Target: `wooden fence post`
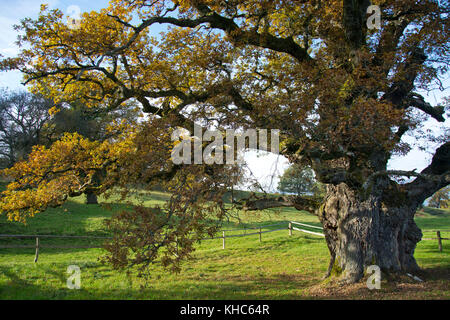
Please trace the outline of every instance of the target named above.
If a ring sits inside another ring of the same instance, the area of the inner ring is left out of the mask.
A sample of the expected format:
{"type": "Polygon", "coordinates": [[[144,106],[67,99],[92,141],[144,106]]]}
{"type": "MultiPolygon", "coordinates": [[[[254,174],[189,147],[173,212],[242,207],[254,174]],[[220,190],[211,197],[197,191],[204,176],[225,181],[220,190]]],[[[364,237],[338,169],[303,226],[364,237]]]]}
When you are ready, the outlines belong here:
{"type": "Polygon", "coordinates": [[[37,263],[39,254],[39,239],[40,238],[36,237],[36,246],[35,257],[34,262],[37,263]]]}
{"type": "Polygon", "coordinates": [[[292,224],[293,223],[289,222],[289,228],[288,226],[289,230],[289,236],[292,236],[292,224]]]}
{"type": "Polygon", "coordinates": [[[441,251],[442,253],[442,243],[440,231],[437,231],[438,245],[440,253],[441,251]]]}
{"type": "Polygon", "coordinates": [[[223,231],[223,249],[225,249],[225,231],[223,231]]]}
{"type": "Polygon", "coordinates": [[[262,242],[262,232],[260,231],[262,231],[260,226],[259,231],[259,241],[262,242]]]}

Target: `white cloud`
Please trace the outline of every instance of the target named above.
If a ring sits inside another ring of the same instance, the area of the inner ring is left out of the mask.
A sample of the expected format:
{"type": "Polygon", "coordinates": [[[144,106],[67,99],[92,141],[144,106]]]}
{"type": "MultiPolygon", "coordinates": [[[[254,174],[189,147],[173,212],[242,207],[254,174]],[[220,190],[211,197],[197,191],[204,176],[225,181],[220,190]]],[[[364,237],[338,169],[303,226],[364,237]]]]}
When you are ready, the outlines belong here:
{"type": "MultiPolygon", "coordinates": [[[[247,151],[244,156],[244,160],[246,161],[248,169],[252,170],[250,175],[250,173],[246,174],[248,178],[253,179],[257,179],[259,183],[263,188],[267,192],[275,192],[277,189],[279,178],[283,173],[289,166],[289,162],[284,156],[266,152],[247,151]]],[[[244,187],[247,188],[248,184],[244,187]]]]}
{"type": "MultiPolygon", "coordinates": [[[[41,3],[47,3],[51,9],[58,5],[59,0],[47,0],[43,1],[29,0],[20,0],[16,1],[0,1],[0,54],[4,57],[13,57],[17,55],[20,50],[16,44],[18,34],[16,30],[14,30],[14,25],[20,24],[21,20],[26,17],[37,17],[40,10],[41,3]]],[[[0,73],[0,87],[7,87],[14,89],[22,86],[20,83],[22,77],[19,72],[12,71],[8,72],[4,72],[0,73]]]]}
{"type": "Polygon", "coordinates": [[[50,8],[54,8],[59,4],[59,0],[46,0],[42,1],[30,0],[17,0],[13,1],[4,2],[0,3],[0,11],[2,17],[7,17],[15,19],[19,19],[35,15],[39,12],[40,6],[45,3],[49,5],[50,8]]]}
{"type": "Polygon", "coordinates": [[[14,56],[18,54],[18,49],[12,46],[11,47],[3,48],[5,49],[0,49],[0,54],[4,56],[5,57],[9,57],[14,56]]]}

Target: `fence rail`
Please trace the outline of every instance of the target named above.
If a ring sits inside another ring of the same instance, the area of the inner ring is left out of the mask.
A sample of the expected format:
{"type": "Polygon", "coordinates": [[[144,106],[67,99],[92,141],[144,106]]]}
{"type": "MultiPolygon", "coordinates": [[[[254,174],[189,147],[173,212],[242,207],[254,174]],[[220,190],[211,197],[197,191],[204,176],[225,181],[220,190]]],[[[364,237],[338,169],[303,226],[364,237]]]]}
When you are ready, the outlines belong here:
{"type": "Polygon", "coordinates": [[[14,235],[0,234],[0,238],[37,238],[35,237],[43,238],[64,238],[83,239],[112,239],[112,237],[98,236],[79,236],[59,235],[14,235]]]}
{"type": "Polygon", "coordinates": [[[318,229],[323,230],[323,227],[320,227],[312,225],[302,223],[293,221],[289,222],[293,224],[309,227],[311,228],[315,228],[318,229]]]}
{"type": "Polygon", "coordinates": [[[322,237],[326,237],[325,236],[323,233],[315,232],[308,230],[300,228],[294,227],[293,224],[298,225],[305,227],[313,228],[323,230],[323,228],[321,227],[316,226],[302,223],[294,221],[291,221],[290,220],[288,228],[290,237],[292,234],[292,230],[293,230],[309,234],[311,234],[322,237]]]}
{"type": "MultiPolygon", "coordinates": [[[[67,239],[112,239],[112,237],[100,236],[88,236],[66,235],[16,235],[0,234],[0,239],[5,238],[33,238],[37,241],[35,245],[0,245],[0,249],[10,249],[14,248],[23,249],[29,249],[34,248],[36,249],[34,262],[37,262],[39,255],[39,249],[43,248],[58,249],[79,249],[102,248],[104,247],[100,245],[81,245],[77,246],[71,245],[43,245],[39,242],[41,238],[56,239],[54,238],[67,239]]],[[[226,249],[226,238],[248,237],[247,236],[259,235],[259,242],[262,242],[262,234],[285,230],[286,230],[286,227],[268,230],[262,230],[271,227],[283,225],[286,223],[284,222],[241,229],[232,229],[222,230],[222,236],[209,237],[201,239],[201,241],[213,240],[218,239],[222,239],[222,249],[226,249]],[[248,230],[259,230],[255,232],[241,234],[225,234],[228,232],[247,231],[248,230]]],[[[295,221],[289,221],[288,224],[289,236],[292,236],[293,231],[297,231],[322,237],[326,236],[322,233],[316,232],[301,228],[295,227],[293,225],[322,230],[324,228],[295,221]]],[[[437,238],[422,238],[422,240],[438,240],[438,247],[440,252],[442,252],[442,240],[450,240],[450,238],[445,238],[441,237],[441,230],[431,230],[436,232],[437,238]]],[[[449,230],[442,230],[443,232],[447,232],[449,230]]]]}
{"type": "Polygon", "coordinates": [[[450,240],[449,238],[442,238],[440,232],[441,231],[436,231],[437,238],[426,238],[422,240],[438,240],[438,247],[440,252],[442,252],[443,251],[442,246],[442,240],[450,240]]]}
{"type": "Polygon", "coordinates": [[[323,237],[325,237],[325,235],[321,233],[314,232],[303,229],[295,228],[297,227],[292,227],[292,229],[298,231],[306,233],[315,235],[323,237]]]}

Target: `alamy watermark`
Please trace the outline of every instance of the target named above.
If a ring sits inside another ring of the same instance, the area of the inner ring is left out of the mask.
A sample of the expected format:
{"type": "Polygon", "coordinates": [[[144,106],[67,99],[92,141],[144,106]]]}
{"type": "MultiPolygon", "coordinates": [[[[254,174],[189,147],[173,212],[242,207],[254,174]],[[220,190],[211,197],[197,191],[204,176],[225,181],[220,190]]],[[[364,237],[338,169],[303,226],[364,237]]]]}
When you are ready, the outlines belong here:
{"type": "MultiPolygon", "coordinates": [[[[381,8],[377,5],[370,5],[367,9],[367,14],[370,15],[367,20],[367,27],[369,30],[376,29],[381,29],[381,8]]],[[[76,29],[80,27],[81,23],[81,10],[79,6],[75,5],[70,5],[67,10],[68,15],[67,24],[70,29],[76,29]]]]}
{"type": "Polygon", "coordinates": [[[379,266],[377,265],[369,265],[367,269],[367,274],[371,274],[367,280],[366,284],[369,290],[377,289],[381,289],[381,271],[379,266]]]}
{"type": "Polygon", "coordinates": [[[370,15],[367,20],[367,27],[369,30],[376,29],[381,29],[381,10],[379,6],[377,5],[372,5],[367,8],[367,14],[370,15]]]}
{"type": "Polygon", "coordinates": [[[72,5],[68,7],[67,12],[68,13],[67,24],[70,29],[77,29],[80,27],[81,23],[81,10],[79,6],[75,5],[72,5]]]}
{"type": "Polygon", "coordinates": [[[196,125],[194,128],[194,133],[193,137],[187,129],[177,129],[172,133],[171,137],[175,145],[172,151],[171,158],[174,164],[225,164],[240,164],[244,163],[243,156],[244,149],[254,149],[271,152],[275,154],[279,154],[279,134],[280,130],[270,130],[270,150],[268,147],[268,129],[249,129],[241,133],[231,129],[225,130],[225,140],[222,132],[213,130],[207,130],[203,132],[202,128],[196,125]],[[203,141],[211,142],[203,149],[203,141]]]}
{"type": "Polygon", "coordinates": [[[67,288],[73,290],[73,289],[77,289],[77,290],[81,288],[81,270],[79,266],[75,265],[69,265],[67,269],[67,274],[68,272],[69,276],[66,283],[67,284],[67,288]]]}

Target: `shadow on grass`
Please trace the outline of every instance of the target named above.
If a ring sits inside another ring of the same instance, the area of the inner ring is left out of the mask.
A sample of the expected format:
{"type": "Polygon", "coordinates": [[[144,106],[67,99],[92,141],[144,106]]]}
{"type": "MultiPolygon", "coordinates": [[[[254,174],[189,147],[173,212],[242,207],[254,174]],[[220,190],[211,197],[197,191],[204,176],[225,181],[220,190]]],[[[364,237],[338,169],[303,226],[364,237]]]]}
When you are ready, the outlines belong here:
{"type": "MultiPolygon", "coordinates": [[[[192,280],[179,282],[175,280],[170,281],[150,279],[146,286],[139,280],[116,282],[108,283],[108,278],[104,279],[105,283],[101,287],[83,288],[83,281],[81,290],[70,290],[65,287],[66,281],[66,275],[46,269],[46,273],[56,277],[51,284],[35,284],[28,280],[23,279],[19,272],[0,267],[0,271],[7,279],[0,287],[0,299],[135,299],[225,299],[229,300],[238,299],[336,299],[391,299],[442,298],[448,288],[449,270],[445,268],[437,268],[425,269],[421,275],[426,282],[418,283],[411,281],[382,284],[382,290],[369,290],[363,282],[345,287],[335,286],[322,286],[318,278],[305,275],[277,274],[268,276],[260,275],[239,275],[207,274],[192,280]]],[[[86,279],[87,283],[93,279],[86,279]]]]}
{"type": "Polygon", "coordinates": [[[430,280],[437,281],[442,280],[447,282],[447,284],[450,280],[450,266],[448,265],[446,266],[442,266],[422,269],[419,273],[423,278],[425,281],[430,280]]]}
{"type": "Polygon", "coordinates": [[[435,216],[439,216],[448,215],[450,214],[450,210],[446,209],[437,208],[429,207],[425,207],[421,210],[428,214],[435,216]]]}
{"type": "Polygon", "coordinates": [[[47,268],[45,272],[45,277],[52,280],[38,285],[30,280],[23,279],[23,274],[8,268],[0,267],[0,273],[7,278],[0,286],[0,299],[125,299],[250,299],[297,299],[303,296],[298,291],[312,285],[317,280],[313,279],[305,279],[300,276],[296,276],[280,274],[268,277],[254,276],[221,276],[220,279],[206,276],[193,280],[180,282],[176,281],[169,281],[170,288],[166,287],[165,280],[150,280],[145,286],[140,279],[135,279],[129,282],[125,281],[120,282],[104,279],[105,283],[100,287],[83,288],[83,282],[92,282],[92,276],[88,279],[82,279],[80,290],[70,290],[66,288],[67,275],[63,273],[47,268]],[[163,288],[159,286],[163,283],[163,288]]]}

